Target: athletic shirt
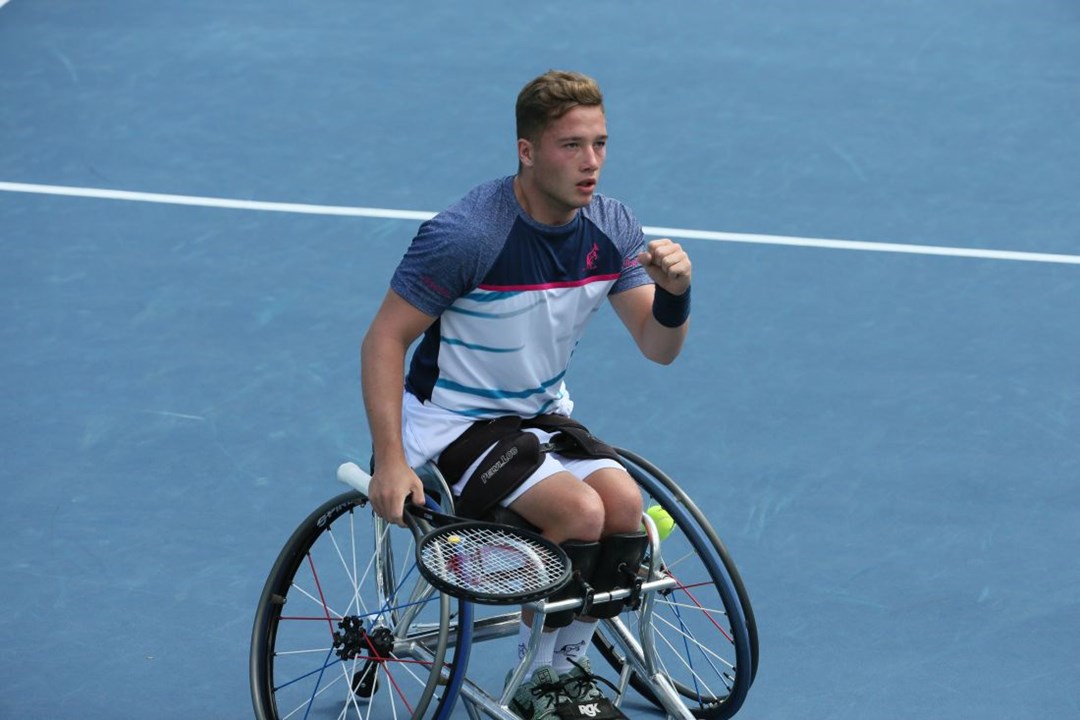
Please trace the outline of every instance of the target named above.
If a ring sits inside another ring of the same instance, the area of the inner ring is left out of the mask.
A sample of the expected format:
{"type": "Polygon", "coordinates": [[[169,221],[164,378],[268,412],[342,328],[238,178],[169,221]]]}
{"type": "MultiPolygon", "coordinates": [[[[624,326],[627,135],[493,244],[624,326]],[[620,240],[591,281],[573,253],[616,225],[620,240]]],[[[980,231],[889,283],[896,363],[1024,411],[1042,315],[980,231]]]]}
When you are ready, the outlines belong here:
{"type": "Polygon", "coordinates": [[[419,310],[436,318],[414,351],[406,380],[406,390],[425,404],[477,420],[509,415],[531,417],[546,413],[570,414],[572,404],[563,379],[587,323],[608,296],[651,282],[635,257],[645,248],[643,230],[625,205],[598,194],[564,226],[542,225],[529,217],[514,197],[513,175],[478,186],[458,202],[422,225],[391,280],[391,289],[419,310]]]}

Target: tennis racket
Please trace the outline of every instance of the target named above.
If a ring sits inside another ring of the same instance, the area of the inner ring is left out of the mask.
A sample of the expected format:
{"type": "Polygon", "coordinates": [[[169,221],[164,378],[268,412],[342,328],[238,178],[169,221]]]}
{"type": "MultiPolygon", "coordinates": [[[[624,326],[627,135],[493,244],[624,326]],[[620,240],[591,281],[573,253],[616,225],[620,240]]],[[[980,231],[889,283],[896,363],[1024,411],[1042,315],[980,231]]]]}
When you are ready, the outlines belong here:
{"type": "MultiPolygon", "coordinates": [[[[421,573],[434,587],[447,594],[481,604],[498,605],[519,604],[548,597],[566,585],[572,577],[571,563],[565,552],[556,544],[530,531],[503,524],[471,520],[443,514],[429,498],[425,507],[406,501],[404,519],[414,537],[416,562],[421,573]]],[[[353,463],[345,463],[339,467],[338,478],[367,496],[370,476],[353,463]]]]}

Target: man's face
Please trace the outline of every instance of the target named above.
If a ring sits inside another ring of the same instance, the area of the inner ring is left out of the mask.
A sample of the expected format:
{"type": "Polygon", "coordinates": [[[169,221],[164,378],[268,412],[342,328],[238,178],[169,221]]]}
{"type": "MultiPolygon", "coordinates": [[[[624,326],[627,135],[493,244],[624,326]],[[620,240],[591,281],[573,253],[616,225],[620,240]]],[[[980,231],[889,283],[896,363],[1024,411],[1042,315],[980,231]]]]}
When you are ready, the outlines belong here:
{"type": "Polygon", "coordinates": [[[607,136],[605,117],[602,108],[593,106],[577,106],[547,126],[537,143],[529,143],[529,157],[536,188],[540,191],[543,208],[533,208],[537,220],[551,224],[562,224],[572,219],[576,210],[589,204],[595,192],[601,169],[605,160],[607,136]]]}

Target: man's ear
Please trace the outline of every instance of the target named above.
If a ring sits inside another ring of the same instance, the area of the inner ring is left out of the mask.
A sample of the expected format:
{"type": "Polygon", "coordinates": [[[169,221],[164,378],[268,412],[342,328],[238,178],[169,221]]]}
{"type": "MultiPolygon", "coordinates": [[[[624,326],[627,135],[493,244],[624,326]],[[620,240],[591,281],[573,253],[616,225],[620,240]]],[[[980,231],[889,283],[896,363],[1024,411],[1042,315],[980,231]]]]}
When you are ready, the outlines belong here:
{"type": "Polygon", "coordinates": [[[533,165],[533,145],[529,140],[522,138],[518,138],[517,145],[519,160],[523,166],[530,167],[533,165]]]}

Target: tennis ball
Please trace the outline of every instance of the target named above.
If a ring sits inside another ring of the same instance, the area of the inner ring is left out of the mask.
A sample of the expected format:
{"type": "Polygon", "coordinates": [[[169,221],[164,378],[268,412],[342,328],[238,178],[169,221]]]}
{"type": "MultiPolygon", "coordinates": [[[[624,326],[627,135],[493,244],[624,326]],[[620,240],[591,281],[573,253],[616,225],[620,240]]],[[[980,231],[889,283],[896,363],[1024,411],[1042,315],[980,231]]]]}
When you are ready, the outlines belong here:
{"type": "Polygon", "coordinates": [[[457,544],[462,542],[462,538],[459,535],[453,534],[446,537],[447,542],[451,544],[457,544]]]}
{"type": "Polygon", "coordinates": [[[662,507],[658,505],[653,505],[646,509],[646,514],[652,519],[657,528],[659,540],[663,541],[668,538],[675,527],[675,522],[671,515],[662,507]]]}

